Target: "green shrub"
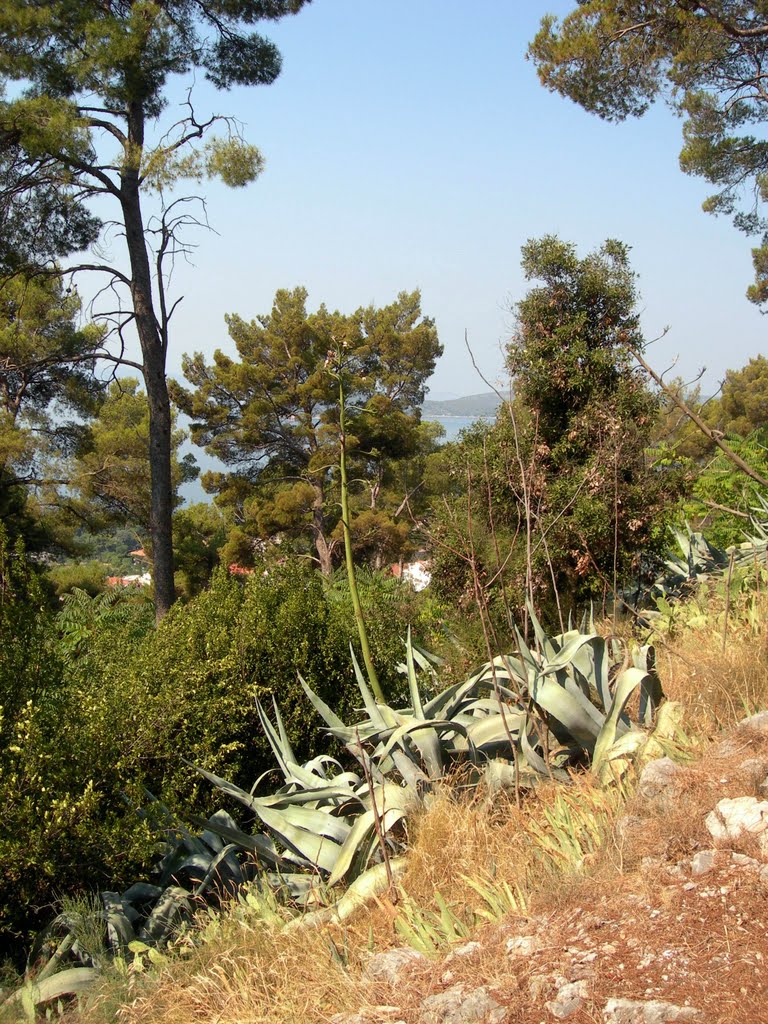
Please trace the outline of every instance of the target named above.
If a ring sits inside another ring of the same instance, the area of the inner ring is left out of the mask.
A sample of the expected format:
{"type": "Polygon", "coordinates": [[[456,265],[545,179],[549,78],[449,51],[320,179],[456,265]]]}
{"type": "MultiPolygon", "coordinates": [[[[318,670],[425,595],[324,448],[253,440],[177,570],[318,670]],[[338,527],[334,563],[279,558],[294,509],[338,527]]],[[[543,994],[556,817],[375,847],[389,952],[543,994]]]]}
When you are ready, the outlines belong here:
{"type": "Polygon", "coordinates": [[[56,894],[87,884],[106,884],[113,870],[133,871],[149,847],[149,834],[135,819],[127,820],[122,802],[117,796],[113,767],[114,726],[104,711],[115,704],[115,697],[107,686],[97,715],[93,694],[104,680],[82,686],[67,677],[65,655],[39,574],[19,543],[11,549],[0,526],[0,821],[0,863],[0,957],[19,955],[22,947],[14,940],[50,916],[49,904],[56,894]]]}
{"type": "MultiPolygon", "coordinates": [[[[297,671],[328,701],[345,710],[358,703],[349,652],[350,642],[358,645],[351,605],[342,584],[326,589],[319,574],[301,562],[290,562],[263,575],[257,572],[242,582],[222,569],[215,572],[210,587],[183,607],[177,605],[138,652],[131,668],[130,733],[133,738],[131,758],[140,757],[150,786],[171,803],[193,799],[197,781],[181,761],[181,757],[231,778],[247,789],[273,764],[257,718],[255,698],[275,697],[298,755],[308,757],[322,748],[323,741],[309,715],[297,677],[297,671]]],[[[402,657],[401,639],[406,627],[395,599],[372,591],[366,597],[371,613],[371,642],[375,659],[390,690],[403,686],[395,667],[402,657]]]]}
{"type": "MultiPolygon", "coordinates": [[[[155,631],[150,607],[135,599],[104,594],[90,600],[82,591],[68,596],[58,617],[47,612],[33,572],[25,568],[26,591],[2,606],[4,637],[24,637],[22,661],[15,644],[0,644],[0,676],[8,693],[18,694],[3,726],[4,751],[0,756],[0,812],[3,816],[0,946],[8,954],[15,938],[50,917],[50,904],[63,895],[101,888],[119,889],[146,872],[155,858],[156,833],[135,813],[149,791],[175,810],[208,813],[215,798],[183,759],[227,777],[248,790],[273,764],[256,712],[255,697],[277,700],[298,755],[305,759],[329,746],[297,682],[297,670],[323,699],[349,717],[360,702],[348,649],[358,638],[344,582],[327,585],[308,565],[294,562],[242,580],[217,570],[208,589],[184,605],[176,605],[155,631]]],[[[371,622],[371,646],[389,700],[399,701],[404,689],[397,669],[407,625],[402,611],[417,613],[411,597],[404,604],[398,582],[365,578],[362,593],[371,622]]]]}
{"type": "Polygon", "coordinates": [[[106,563],[94,560],[83,562],[70,561],[53,567],[48,571],[47,575],[58,597],[77,589],[83,590],[91,596],[95,596],[105,590],[109,567],[106,563]]]}

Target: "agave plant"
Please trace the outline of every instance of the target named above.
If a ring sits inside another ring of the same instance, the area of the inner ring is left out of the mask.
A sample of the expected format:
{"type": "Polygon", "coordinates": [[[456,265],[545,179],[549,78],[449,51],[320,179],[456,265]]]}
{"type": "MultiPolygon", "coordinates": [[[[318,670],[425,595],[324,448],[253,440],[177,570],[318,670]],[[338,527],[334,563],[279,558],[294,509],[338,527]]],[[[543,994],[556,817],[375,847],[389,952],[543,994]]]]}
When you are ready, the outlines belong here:
{"type": "Polygon", "coordinates": [[[728,556],[733,559],[734,566],[742,566],[751,568],[760,565],[764,566],[768,565],[768,499],[756,491],[755,496],[756,505],[751,507],[750,526],[749,531],[745,531],[745,540],[737,545],[733,545],[727,549],[728,556]]]}
{"type": "MultiPolygon", "coordinates": [[[[604,639],[586,624],[549,638],[531,610],[535,641],[529,645],[517,630],[515,651],[485,664],[472,677],[425,698],[418,675],[434,684],[437,680],[430,659],[407,638],[405,665],[411,703],[399,710],[376,700],[352,652],[352,662],[363,704],[360,721],[347,725],[300,679],[309,701],[324,721],[327,732],[342,742],[358,767],[354,771],[327,754],[299,764],[275,701],[272,719],[258,702],[260,721],[284,779],[274,793],[258,795],[259,779],[250,792],[201,768],[195,769],[219,791],[248,809],[258,828],[247,832],[223,809],[206,819],[190,818],[201,831],[197,834],[167,818],[166,830],[173,837],[158,868],[156,884],[138,883],[122,893],[102,892],[99,912],[108,953],[128,959],[138,950],[154,949],[166,943],[202,905],[216,906],[254,880],[305,911],[327,901],[329,889],[344,881],[348,892],[333,906],[302,916],[302,922],[346,917],[372,893],[390,884],[402,866],[408,817],[429,802],[434,786],[458,765],[468,766],[474,779],[484,778],[489,785],[533,785],[542,775],[568,782],[573,765],[588,765],[603,777],[626,765],[648,740],[648,730],[662,695],[650,647],[636,651],[633,664],[617,642],[604,639]],[[639,722],[631,723],[626,710],[631,695],[639,693],[639,722]]],[[[100,967],[99,958],[77,938],[79,923],[63,911],[37,941],[32,960],[47,952],[49,960],[25,998],[40,1001],[80,990],[100,967]]]]}

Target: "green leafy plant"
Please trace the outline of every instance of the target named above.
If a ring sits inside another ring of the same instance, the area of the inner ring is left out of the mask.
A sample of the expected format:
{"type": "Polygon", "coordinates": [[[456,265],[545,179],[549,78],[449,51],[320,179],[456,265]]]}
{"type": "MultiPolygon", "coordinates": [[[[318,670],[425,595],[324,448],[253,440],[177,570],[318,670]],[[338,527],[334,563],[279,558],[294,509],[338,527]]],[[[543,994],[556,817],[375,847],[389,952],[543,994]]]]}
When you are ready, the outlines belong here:
{"type": "Polygon", "coordinates": [[[434,899],[437,906],[437,911],[431,911],[420,906],[402,889],[400,894],[398,915],[394,923],[395,930],[411,947],[428,956],[436,956],[445,945],[468,939],[471,934],[474,914],[465,912],[460,915],[455,909],[449,906],[439,892],[435,893],[434,899]]]}

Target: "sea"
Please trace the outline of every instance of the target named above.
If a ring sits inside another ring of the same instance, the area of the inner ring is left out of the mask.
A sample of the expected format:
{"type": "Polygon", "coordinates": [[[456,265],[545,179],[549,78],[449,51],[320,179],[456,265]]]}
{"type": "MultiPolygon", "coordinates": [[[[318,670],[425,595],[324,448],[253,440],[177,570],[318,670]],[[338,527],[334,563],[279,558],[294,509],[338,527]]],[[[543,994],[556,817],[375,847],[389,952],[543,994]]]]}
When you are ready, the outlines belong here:
{"type": "MultiPolygon", "coordinates": [[[[479,420],[486,422],[492,422],[492,418],[483,416],[432,416],[430,420],[441,424],[445,431],[445,435],[441,443],[448,443],[457,440],[462,431],[466,429],[479,420]]],[[[208,470],[221,470],[225,469],[224,465],[201,449],[187,442],[182,447],[181,455],[189,453],[193,454],[202,473],[208,470]]],[[[184,505],[199,503],[209,503],[213,499],[203,489],[198,479],[182,486],[180,492],[184,505]]]]}

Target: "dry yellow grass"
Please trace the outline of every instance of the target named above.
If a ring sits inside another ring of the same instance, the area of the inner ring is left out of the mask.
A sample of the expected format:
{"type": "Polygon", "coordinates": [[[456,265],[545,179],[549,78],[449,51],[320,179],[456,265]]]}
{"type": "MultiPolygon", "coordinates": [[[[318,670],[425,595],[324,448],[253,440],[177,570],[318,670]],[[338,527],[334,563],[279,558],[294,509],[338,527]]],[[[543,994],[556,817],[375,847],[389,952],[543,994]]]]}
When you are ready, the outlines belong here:
{"type": "Polygon", "coordinates": [[[722,600],[711,599],[707,602],[708,624],[687,626],[671,639],[656,638],[658,666],[667,698],[682,702],[686,711],[686,729],[693,734],[708,736],[721,729],[729,727],[755,710],[768,707],[768,596],[747,597],[731,606],[725,640],[723,644],[724,613],[722,600]]]}

